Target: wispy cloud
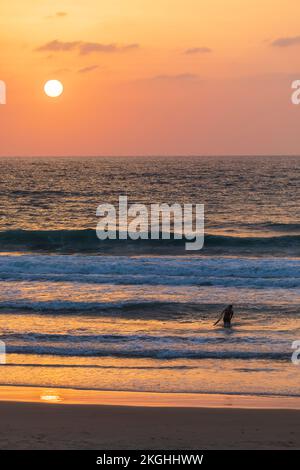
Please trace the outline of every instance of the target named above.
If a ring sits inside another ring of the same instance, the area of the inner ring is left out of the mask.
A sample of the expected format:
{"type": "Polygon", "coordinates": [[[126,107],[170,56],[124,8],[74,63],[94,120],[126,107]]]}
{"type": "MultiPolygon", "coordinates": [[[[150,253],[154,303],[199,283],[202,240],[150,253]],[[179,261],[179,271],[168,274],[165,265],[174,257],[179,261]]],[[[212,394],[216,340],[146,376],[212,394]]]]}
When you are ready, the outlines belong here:
{"type": "Polygon", "coordinates": [[[59,11],[54,14],[55,15],[49,15],[45,17],[48,19],[59,18],[63,18],[67,16],[68,14],[67,12],[63,11],[59,11]]]}
{"type": "Polygon", "coordinates": [[[184,54],[190,55],[197,54],[202,54],[211,53],[212,51],[213,50],[207,47],[192,47],[194,48],[189,48],[184,51],[184,54]]]}
{"type": "Polygon", "coordinates": [[[98,43],[94,42],[74,41],[69,42],[56,40],[53,40],[37,48],[36,51],[41,52],[54,52],[69,51],[78,50],[79,54],[83,55],[87,55],[93,53],[117,53],[124,52],[139,48],[139,44],[118,45],[113,43],[109,44],[98,43]]]}
{"type": "Polygon", "coordinates": [[[79,73],[83,74],[86,73],[90,72],[98,68],[100,66],[96,65],[92,65],[90,66],[89,66],[79,69],[78,72],[79,73]]]}
{"type": "Polygon", "coordinates": [[[36,51],[41,52],[54,52],[67,51],[71,51],[79,47],[81,43],[80,41],[65,42],[57,40],[53,40],[37,48],[36,51]]]}
{"type": "Polygon", "coordinates": [[[103,53],[101,52],[108,53],[125,52],[130,50],[139,48],[139,45],[135,43],[133,44],[126,45],[120,46],[116,44],[109,44],[95,43],[83,42],[80,46],[80,54],[84,55],[89,54],[94,52],[103,53]]]}
{"type": "Polygon", "coordinates": [[[284,48],[296,45],[300,45],[300,36],[295,36],[293,37],[282,37],[275,40],[270,44],[274,47],[284,48]]]}

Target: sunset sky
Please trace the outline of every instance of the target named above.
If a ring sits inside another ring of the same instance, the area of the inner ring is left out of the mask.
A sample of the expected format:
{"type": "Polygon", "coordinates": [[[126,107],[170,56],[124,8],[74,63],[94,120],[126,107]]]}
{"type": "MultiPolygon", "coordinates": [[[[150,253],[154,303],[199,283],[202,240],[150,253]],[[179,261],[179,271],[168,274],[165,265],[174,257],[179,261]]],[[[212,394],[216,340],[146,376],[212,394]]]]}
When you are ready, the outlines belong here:
{"type": "Polygon", "coordinates": [[[270,0],[126,0],[12,0],[0,6],[0,79],[7,83],[7,105],[0,105],[0,155],[105,155],[300,154],[300,107],[291,104],[291,82],[300,78],[300,4],[298,0],[276,1],[270,0]],[[50,79],[58,79],[63,83],[65,92],[58,98],[48,98],[43,91],[44,83],[50,79]]]}

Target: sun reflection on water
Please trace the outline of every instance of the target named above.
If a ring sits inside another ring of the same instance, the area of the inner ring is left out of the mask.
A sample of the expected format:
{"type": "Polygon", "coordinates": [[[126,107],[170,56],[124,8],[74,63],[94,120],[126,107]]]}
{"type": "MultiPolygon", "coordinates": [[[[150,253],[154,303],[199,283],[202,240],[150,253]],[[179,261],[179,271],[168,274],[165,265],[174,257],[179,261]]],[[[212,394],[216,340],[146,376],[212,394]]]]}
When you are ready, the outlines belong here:
{"type": "Polygon", "coordinates": [[[46,392],[40,395],[40,399],[45,402],[52,403],[57,403],[62,401],[62,400],[61,396],[55,393],[51,392],[46,392]]]}

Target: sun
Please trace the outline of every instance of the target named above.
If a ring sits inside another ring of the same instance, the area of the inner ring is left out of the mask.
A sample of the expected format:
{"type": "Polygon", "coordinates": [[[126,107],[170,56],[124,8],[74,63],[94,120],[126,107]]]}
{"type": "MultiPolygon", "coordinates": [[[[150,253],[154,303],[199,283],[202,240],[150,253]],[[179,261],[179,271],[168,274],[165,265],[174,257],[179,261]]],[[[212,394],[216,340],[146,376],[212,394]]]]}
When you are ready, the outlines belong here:
{"type": "Polygon", "coordinates": [[[63,92],[64,88],[62,83],[58,80],[50,80],[45,83],[44,88],[45,94],[50,97],[56,97],[60,96],[63,92]]]}

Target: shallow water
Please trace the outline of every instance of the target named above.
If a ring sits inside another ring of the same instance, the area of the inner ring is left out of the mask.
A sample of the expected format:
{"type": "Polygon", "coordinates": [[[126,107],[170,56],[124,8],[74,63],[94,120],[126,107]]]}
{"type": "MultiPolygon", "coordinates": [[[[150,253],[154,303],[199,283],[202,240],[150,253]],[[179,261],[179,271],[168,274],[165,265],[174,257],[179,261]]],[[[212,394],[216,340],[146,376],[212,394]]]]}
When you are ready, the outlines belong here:
{"type": "Polygon", "coordinates": [[[0,182],[1,220],[0,245],[0,339],[7,344],[7,365],[0,368],[0,384],[9,384],[123,390],[178,391],[220,393],[300,395],[299,368],[291,362],[292,342],[300,339],[299,307],[300,295],[300,158],[228,158],[106,159],[0,159],[0,182]],[[183,245],[174,241],[127,243],[98,241],[95,235],[97,205],[103,202],[116,203],[119,195],[128,195],[130,202],[205,203],[205,244],[202,252],[185,252],[183,245]],[[235,311],[233,329],[211,326],[227,303],[233,303],[235,311]]]}

